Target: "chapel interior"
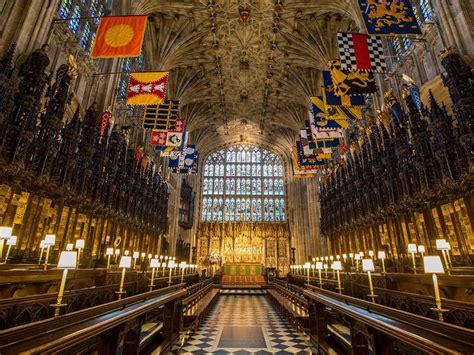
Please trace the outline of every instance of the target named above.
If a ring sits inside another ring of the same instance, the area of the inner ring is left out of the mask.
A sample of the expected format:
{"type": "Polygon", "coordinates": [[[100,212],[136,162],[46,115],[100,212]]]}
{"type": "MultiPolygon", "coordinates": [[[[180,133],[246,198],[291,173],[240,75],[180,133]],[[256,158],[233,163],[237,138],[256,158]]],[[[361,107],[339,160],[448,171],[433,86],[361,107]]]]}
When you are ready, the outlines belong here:
{"type": "Polygon", "coordinates": [[[474,354],[474,2],[467,0],[0,0],[0,354],[124,354],[474,354]]]}

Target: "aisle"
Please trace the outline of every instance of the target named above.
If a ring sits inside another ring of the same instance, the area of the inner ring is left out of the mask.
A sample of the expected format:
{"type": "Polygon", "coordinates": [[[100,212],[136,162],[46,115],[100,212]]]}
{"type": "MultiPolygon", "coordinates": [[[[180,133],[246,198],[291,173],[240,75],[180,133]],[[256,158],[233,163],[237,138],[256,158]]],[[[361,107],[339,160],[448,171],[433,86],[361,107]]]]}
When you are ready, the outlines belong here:
{"type": "Polygon", "coordinates": [[[195,333],[180,347],[174,347],[175,353],[186,354],[310,354],[311,352],[307,342],[307,338],[304,334],[296,332],[293,328],[271,305],[265,296],[239,296],[221,295],[216,305],[208,318],[201,328],[195,333]]]}

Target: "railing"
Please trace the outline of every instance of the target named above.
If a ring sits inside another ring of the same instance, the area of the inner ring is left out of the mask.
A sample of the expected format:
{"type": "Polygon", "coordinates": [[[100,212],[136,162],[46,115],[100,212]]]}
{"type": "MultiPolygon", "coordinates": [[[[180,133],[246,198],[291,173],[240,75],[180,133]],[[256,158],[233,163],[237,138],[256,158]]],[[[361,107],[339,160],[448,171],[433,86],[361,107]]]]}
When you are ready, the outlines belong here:
{"type": "Polygon", "coordinates": [[[72,353],[95,352],[102,354],[115,354],[121,349],[122,354],[136,354],[140,350],[141,342],[143,338],[142,327],[144,323],[161,323],[160,331],[162,349],[166,349],[177,337],[179,330],[179,316],[178,306],[185,293],[184,284],[179,284],[174,286],[153,291],[75,312],[54,318],[0,332],[0,351],[2,355],[16,354],[24,352],[31,354],[72,353]]]}
{"type": "MultiPolygon", "coordinates": [[[[17,298],[13,298],[0,300],[0,330],[6,329],[44,320],[53,317],[55,311],[50,305],[56,303],[57,293],[47,293],[17,298]]],[[[63,298],[63,302],[68,305],[62,310],[65,314],[100,305],[116,300],[116,292],[119,287],[118,283],[113,285],[85,288],[76,290],[66,291],[63,298]]],[[[125,289],[128,297],[149,291],[149,280],[146,278],[141,278],[136,281],[124,283],[125,289]]],[[[161,277],[154,280],[155,289],[164,288],[168,286],[169,277],[161,277]]],[[[191,285],[198,280],[196,273],[191,275],[185,275],[185,281],[187,285],[191,285]]],[[[180,283],[181,277],[177,275],[172,277],[172,284],[180,283]]]]}
{"type": "MultiPolygon", "coordinates": [[[[378,296],[376,302],[383,305],[397,309],[433,319],[438,319],[438,314],[432,310],[435,303],[434,297],[431,296],[389,289],[389,283],[398,278],[404,278],[420,284],[425,281],[423,275],[419,275],[417,282],[412,275],[387,274],[386,278],[377,275],[374,279],[374,292],[378,296]]],[[[442,307],[448,311],[444,313],[445,322],[470,329],[474,329],[474,304],[471,303],[442,298],[442,307]]],[[[361,299],[368,300],[369,287],[363,282],[367,279],[366,275],[356,274],[351,274],[347,278],[345,274],[340,276],[343,283],[343,293],[361,299]]],[[[288,279],[293,283],[301,287],[307,283],[307,277],[293,275],[288,279]]],[[[329,290],[336,291],[337,285],[337,281],[333,279],[323,278],[324,288],[329,290]]],[[[319,278],[310,277],[310,285],[319,285],[319,278]]],[[[440,277],[440,287],[450,285],[447,280],[440,277]]],[[[461,281],[460,276],[449,276],[455,279],[451,281],[456,285],[461,281]]],[[[470,278],[464,282],[464,287],[469,288],[471,283],[470,278]]],[[[427,284],[427,288],[431,289],[433,285],[427,284]]]]}
{"type": "MultiPolygon", "coordinates": [[[[368,354],[371,347],[373,353],[405,353],[416,354],[420,353],[441,354],[472,354],[474,350],[474,331],[409,313],[374,303],[311,286],[303,293],[309,301],[310,325],[311,340],[321,353],[328,353],[333,343],[341,340],[333,336],[328,336],[328,329],[342,326],[350,329],[350,333],[345,335],[353,350],[359,354],[368,354]],[[335,323],[330,324],[330,320],[335,323]]],[[[339,343],[339,348],[344,348],[346,344],[341,347],[339,343]]]]}

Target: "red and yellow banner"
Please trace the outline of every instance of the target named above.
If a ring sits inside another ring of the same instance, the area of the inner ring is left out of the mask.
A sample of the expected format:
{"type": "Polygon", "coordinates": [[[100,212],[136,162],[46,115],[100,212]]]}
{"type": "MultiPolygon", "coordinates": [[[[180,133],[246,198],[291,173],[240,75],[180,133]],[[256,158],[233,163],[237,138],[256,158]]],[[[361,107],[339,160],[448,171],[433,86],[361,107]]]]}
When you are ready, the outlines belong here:
{"type": "Polygon", "coordinates": [[[157,105],[163,103],[166,95],[166,90],[169,74],[168,72],[138,72],[136,73],[131,73],[128,87],[127,102],[128,105],[157,105]]]}
{"type": "Polygon", "coordinates": [[[146,26],[147,16],[112,16],[108,17],[101,17],[94,44],[90,57],[97,58],[128,57],[137,57],[140,55],[146,26]]]}

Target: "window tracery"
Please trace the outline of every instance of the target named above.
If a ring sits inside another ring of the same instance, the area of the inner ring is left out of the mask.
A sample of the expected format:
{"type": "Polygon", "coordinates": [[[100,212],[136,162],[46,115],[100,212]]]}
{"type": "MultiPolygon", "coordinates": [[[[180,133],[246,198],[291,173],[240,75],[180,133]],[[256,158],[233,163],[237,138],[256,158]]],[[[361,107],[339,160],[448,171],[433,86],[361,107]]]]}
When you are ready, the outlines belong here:
{"type": "Polygon", "coordinates": [[[201,221],[230,221],[275,222],[285,221],[285,211],[283,171],[283,166],[280,157],[274,153],[259,147],[248,145],[238,145],[217,151],[209,156],[204,166],[202,191],[203,195],[201,215],[201,221]]]}

